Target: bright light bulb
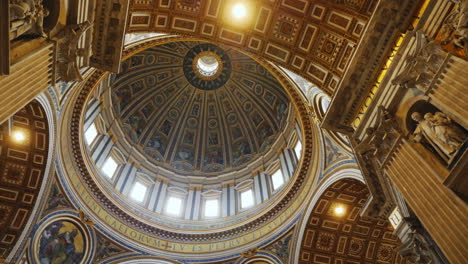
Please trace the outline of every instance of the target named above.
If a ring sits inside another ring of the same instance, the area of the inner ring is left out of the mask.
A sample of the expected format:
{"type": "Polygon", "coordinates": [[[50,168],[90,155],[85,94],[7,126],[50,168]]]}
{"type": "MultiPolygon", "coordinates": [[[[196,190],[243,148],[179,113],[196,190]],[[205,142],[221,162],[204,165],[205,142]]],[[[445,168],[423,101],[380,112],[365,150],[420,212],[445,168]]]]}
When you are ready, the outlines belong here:
{"type": "Polygon", "coordinates": [[[340,206],[335,207],[334,210],[335,215],[340,216],[341,216],[345,213],[345,209],[344,207],[340,205],[340,206]]]}
{"type": "Polygon", "coordinates": [[[23,142],[26,138],[25,134],[23,134],[25,133],[20,131],[16,131],[13,133],[13,137],[15,141],[19,142],[23,142]]]}
{"type": "Polygon", "coordinates": [[[245,5],[241,3],[238,3],[233,6],[233,11],[232,9],[233,15],[237,18],[242,18],[246,16],[247,14],[247,10],[245,5]]]}

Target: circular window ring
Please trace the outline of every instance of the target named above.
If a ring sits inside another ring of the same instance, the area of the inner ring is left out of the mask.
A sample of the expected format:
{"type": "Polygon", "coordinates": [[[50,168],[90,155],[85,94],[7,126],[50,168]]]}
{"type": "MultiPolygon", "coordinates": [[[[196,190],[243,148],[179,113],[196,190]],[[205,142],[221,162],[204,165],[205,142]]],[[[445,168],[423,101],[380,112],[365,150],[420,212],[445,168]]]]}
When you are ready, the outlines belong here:
{"type": "Polygon", "coordinates": [[[198,77],[207,80],[212,80],[218,78],[221,73],[223,69],[223,65],[220,57],[216,54],[212,52],[208,51],[204,51],[204,52],[199,53],[195,58],[192,66],[195,73],[198,77]],[[208,59],[214,60],[214,65],[208,65],[204,62],[207,58],[208,59]]]}
{"type": "Polygon", "coordinates": [[[184,57],[183,66],[184,75],[191,85],[202,90],[214,90],[223,86],[229,79],[231,75],[232,67],[230,58],[226,52],[221,47],[208,43],[202,43],[191,48],[184,57]],[[199,70],[199,60],[208,56],[216,60],[218,66],[211,72],[205,72],[199,70]]]}

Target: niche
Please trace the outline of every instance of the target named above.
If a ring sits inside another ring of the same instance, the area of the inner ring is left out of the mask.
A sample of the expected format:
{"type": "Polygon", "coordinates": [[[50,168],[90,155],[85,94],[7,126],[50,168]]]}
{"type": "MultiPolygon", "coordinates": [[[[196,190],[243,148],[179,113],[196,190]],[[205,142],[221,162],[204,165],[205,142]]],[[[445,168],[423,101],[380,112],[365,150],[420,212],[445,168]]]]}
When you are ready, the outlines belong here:
{"type": "Polygon", "coordinates": [[[451,119],[447,113],[444,113],[431,104],[425,101],[417,101],[410,108],[406,117],[406,125],[409,132],[411,133],[410,138],[415,142],[420,143],[437,157],[450,171],[448,175],[444,180],[444,184],[448,187],[464,200],[467,201],[468,187],[468,178],[464,175],[468,168],[468,151],[466,151],[468,143],[468,134],[465,129],[451,119]]]}

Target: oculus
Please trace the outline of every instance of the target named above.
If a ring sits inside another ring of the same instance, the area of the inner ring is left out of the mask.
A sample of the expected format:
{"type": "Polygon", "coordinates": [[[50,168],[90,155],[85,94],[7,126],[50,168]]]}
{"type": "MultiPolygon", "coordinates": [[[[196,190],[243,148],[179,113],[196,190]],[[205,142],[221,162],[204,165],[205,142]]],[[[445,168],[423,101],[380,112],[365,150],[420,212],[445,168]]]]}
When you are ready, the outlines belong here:
{"type": "Polygon", "coordinates": [[[189,83],[196,88],[203,90],[214,90],[223,86],[230,78],[232,69],[231,60],[228,54],[220,47],[210,43],[202,43],[191,48],[185,55],[183,63],[183,68],[184,74],[189,83]]]}
{"type": "Polygon", "coordinates": [[[194,69],[196,67],[195,71],[197,71],[199,75],[200,78],[209,80],[212,78],[216,78],[218,74],[222,71],[219,70],[223,68],[219,66],[222,65],[222,64],[220,59],[215,53],[209,52],[203,52],[198,55],[194,61],[195,66],[194,69]]]}

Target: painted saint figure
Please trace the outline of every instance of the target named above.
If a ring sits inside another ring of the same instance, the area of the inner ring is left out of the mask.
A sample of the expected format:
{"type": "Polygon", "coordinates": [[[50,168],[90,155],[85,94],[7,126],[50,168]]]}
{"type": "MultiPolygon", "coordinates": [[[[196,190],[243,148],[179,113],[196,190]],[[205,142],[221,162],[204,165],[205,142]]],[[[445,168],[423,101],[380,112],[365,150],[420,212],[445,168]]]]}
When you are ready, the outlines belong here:
{"type": "Polygon", "coordinates": [[[40,239],[39,260],[41,264],[73,264],[81,262],[83,255],[81,251],[83,246],[80,242],[77,241],[77,237],[82,242],[82,236],[72,223],[60,221],[50,225],[46,228],[44,230],[40,239]]]}

